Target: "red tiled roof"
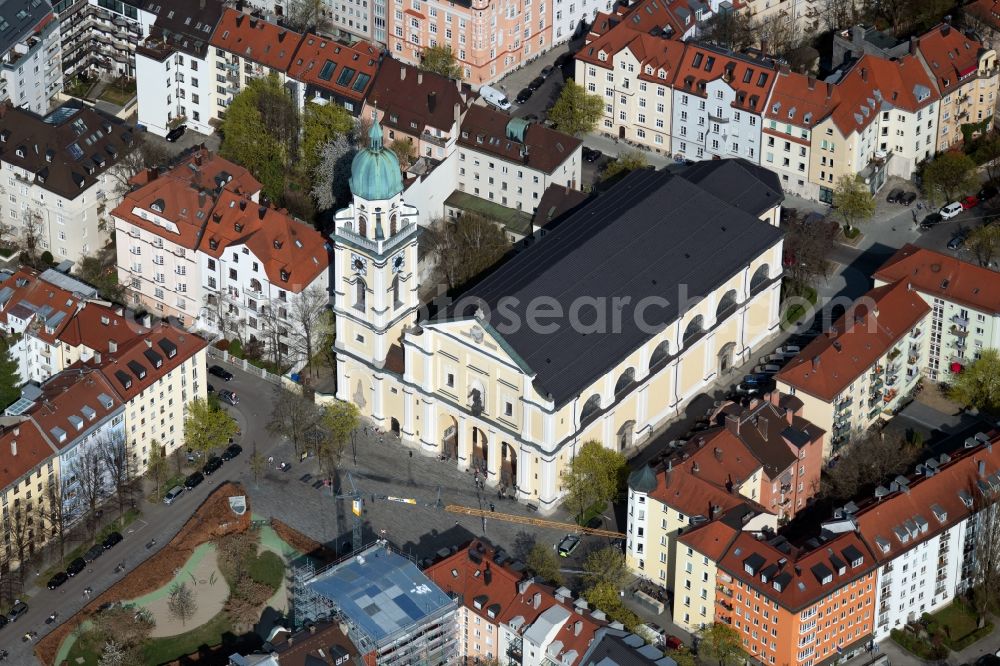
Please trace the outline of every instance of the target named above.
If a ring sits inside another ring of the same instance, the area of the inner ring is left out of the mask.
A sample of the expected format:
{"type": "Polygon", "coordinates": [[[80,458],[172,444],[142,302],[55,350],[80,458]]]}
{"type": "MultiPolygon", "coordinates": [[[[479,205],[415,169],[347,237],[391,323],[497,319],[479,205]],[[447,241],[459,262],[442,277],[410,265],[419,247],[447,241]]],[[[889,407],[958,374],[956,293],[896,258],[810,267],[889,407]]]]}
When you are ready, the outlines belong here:
{"type": "Polygon", "coordinates": [[[64,449],[89,428],[123,407],[124,402],[100,372],[79,363],[45,381],[41,386],[42,396],[27,413],[38,426],[52,445],[58,449],[64,449]],[[59,430],[63,433],[61,440],[59,430]],[[105,401],[101,396],[110,400],[105,401]]]}
{"type": "Polygon", "coordinates": [[[50,344],[60,337],[72,320],[73,316],[86,302],[70,292],[40,278],[39,273],[31,268],[22,267],[0,284],[0,288],[10,288],[14,292],[6,302],[0,303],[0,324],[10,330],[8,316],[12,315],[22,319],[32,318],[41,308],[49,308],[45,324],[31,334],[50,344]],[[62,313],[62,318],[57,320],[57,313],[62,313]]]}
{"type": "Polygon", "coordinates": [[[971,15],[981,20],[986,23],[995,30],[1000,30],[1000,0],[975,0],[963,7],[963,12],[971,15]]]}
{"type": "Polygon", "coordinates": [[[1000,314],[1000,274],[990,270],[945,254],[907,244],[901,248],[875,272],[874,279],[885,282],[905,282],[918,291],[939,297],[990,314],[1000,314]]]}
{"type": "MultiPolygon", "coordinates": [[[[725,512],[742,505],[749,504],[750,500],[726,489],[724,479],[722,484],[715,483],[693,471],[692,465],[684,463],[661,471],[657,474],[657,486],[648,496],[689,517],[700,516],[711,518],[713,514],[713,507],[719,507],[720,511],[725,512]]],[[[702,466],[699,462],[699,473],[702,466]]],[[[713,474],[715,478],[720,474],[713,474]]]]}
{"type": "Polygon", "coordinates": [[[638,32],[622,24],[621,29],[613,30],[593,41],[577,53],[576,58],[589,64],[610,68],[613,63],[611,58],[601,62],[598,54],[603,51],[610,56],[626,50],[630,51],[639,63],[638,78],[668,86],[673,84],[676,71],[683,57],[685,50],[684,43],[652,36],[644,32],[638,32]]]}
{"type": "Polygon", "coordinates": [[[756,113],[763,112],[778,74],[777,63],[766,59],[752,59],[748,57],[740,57],[715,49],[710,49],[688,42],[681,65],[674,79],[674,89],[700,96],[706,96],[705,85],[710,81],[722,78],[737,92],[733,107],[747,110],[756,113]]]}
{"type": "Polygon", "coordinates": [[[42,435],[36,424],[26,419],[19,423],[0,427],[0,489],[5,489],[34,470],[48,459],[54,456],[56,452],[42,435]]]}
{"type": "Polygon", "coordinates": [[[345,97],[360,101],[364,99],[378,70],[381,53],[381,48],[367,42],[360,41],[352,45],[344,44],[309,33],[303,38],[288,68],[288,75],[292,78],[310,85],[335,92],[345,97]]]}
{"type": "Polygon", "coordinates": [[[124,346],[146,331],[142,325],[120,313],[114,308],[90,301],[72,317],[59,336],[60,341],[73,347],[82,346],[102,353],[108,349],[109,340],[114,341],[116,345],[124,346]]]}
{"type": "Polygon", "coordinates": [[[977,510],[981,492],[977,484],[981,481],[994,485],[998,481],[989,479],[1000,473],[1000,446],[995,444],[1000,439],[995,432],[992,436],[993,445],[960,450],[952,455],[957,458],[949,462],[946,457],[934,459],[936,470],[931,477],[924,474],[912,476],[907,490],[897,492],[880,500],[872,499],[854,515],[862,537],[880,562],[888,561],[963,520],[977,510]],[[979,464],[983,464],[983,475],[979,474],[979,464]]]}
{"type": "Polygon", "coordinates": [[[243,13],[229,7],[223,14],[211,38],[211,45],[233,53],[241,57],[282,72],[287,71],[303,35],[264,20],[243,13]]]}
{"type": "Polygon", "coordinates": [[[764,117],[777,121],[779,130],[787,123],[797,127],[812,128],[832,113],[840,101],[840,95],[837,87],[830,83],[819,81],[812,77],[794,72],[779,71],[764,117]]]}
{"type": "Polygon", "coordinates": [[[869,368],[931,310],[925,301],[902,282],[875,288],[857,300],[850,310],[828,331],[811,342],[776,376],[777,380],[822,400],[831,401],[869,368]]]}
{"type": "Polygon", "coordinates": [[[837,85],[841,100],[831,117],[844,137],[856,131],[863,131],[883,109],[883,101],[891,107],[913,112],[930,104],[940,98],[934,84],[917,58],[910,54],[896,60],[889,60],[865,53],[837,85]]]}
{"type": "Polygon", "coordinates": [[[712,562],[718,562],[724,555],[740,531],[721,520],[714,520],[681,533],[678,537],[678,542],[709,558],[712,562]]]}
{"type": "Polygon", "coordinates": [[[917,48],[934,78],[942,97],[958,88],[961,80],[977,72],[982,44],[976,40],[947,24],[941,24],[919,37],[917,48]]]}

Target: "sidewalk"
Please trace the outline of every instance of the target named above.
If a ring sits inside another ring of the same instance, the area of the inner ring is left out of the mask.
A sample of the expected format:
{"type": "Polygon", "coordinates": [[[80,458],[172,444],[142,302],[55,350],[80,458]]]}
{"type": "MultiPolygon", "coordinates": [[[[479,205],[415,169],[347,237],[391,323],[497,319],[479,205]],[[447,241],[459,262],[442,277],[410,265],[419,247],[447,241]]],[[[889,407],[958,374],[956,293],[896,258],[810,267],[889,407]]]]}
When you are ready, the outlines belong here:
{"type": "Polygon", "coordinates": [[[993,654],[1000,649],[1000,618],[993,618],[994,629],[992,633],[960,652],[951,652],[946,659],[938,661],[929,661],[918,658],[902,648],[888,637],[877,644],[881,652],[887,655],[894,666],[905,664],[935,664],[953,666],[961,666],[974,663],[978,658],[988,654],[993,654]]]}

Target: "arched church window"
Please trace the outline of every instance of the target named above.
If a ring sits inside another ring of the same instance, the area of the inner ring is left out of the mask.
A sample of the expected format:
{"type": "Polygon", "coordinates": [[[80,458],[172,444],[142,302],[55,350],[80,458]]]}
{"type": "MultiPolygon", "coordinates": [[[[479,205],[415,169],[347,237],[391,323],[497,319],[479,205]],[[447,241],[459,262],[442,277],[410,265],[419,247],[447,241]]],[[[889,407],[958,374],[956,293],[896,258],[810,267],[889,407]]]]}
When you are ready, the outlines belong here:
{"type": "Polygon", "coordinates": [[[358,279],[355,286],[356,290],[356,294],[354,308],[364,313],[366,307],[366,285],[364,281],[360,279],[358,279]]]}
{"type": "Polygon", "coordinates": [[[359,216],[358,221],[358,231],[359,235],[367,237],[367,219],[363,216],[359,216]]]}
{"type": "Polygon", "coordinates": [[[390,236],[395,236],[398,230],[397,215],[393,213],[390,218],[390,236]]]}
{"type": "Polygon", "coordinates": [[[402,304],[400,296],[400,288],[399,279],[398,275],[393,277],[391,285],[392,296],[394,308],[399,308],[402,304]]]}

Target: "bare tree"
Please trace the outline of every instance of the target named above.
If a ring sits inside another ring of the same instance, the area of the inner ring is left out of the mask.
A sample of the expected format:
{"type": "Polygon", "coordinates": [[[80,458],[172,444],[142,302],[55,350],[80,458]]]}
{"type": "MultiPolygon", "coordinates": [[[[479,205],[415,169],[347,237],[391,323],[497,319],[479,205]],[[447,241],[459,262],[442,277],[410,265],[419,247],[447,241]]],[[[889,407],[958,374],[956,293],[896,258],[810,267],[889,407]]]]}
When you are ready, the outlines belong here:
{"type": "Polygon", "coordinates": [[[134,175],[148,168],[169,165],[171,158],[170,153],[163,144],[149,139],[144,135],[139,135],[134,137],[126,152],[119,157],[114,167],[108,170],[107,174],[111,178],[115,195],[119,198],[132,189],[132,185],[130,181],[134,175]]]}
{"type": "Polygon", "coordinates": [[[323,0],[291,0],[286,11],[285,22],[289,27],[299,31],[329,32],[332,25],[325,13],[324,8],[325,4],[323,0]]]}
{"type": "Polygon", "coordinates": [[[245,320],[241,318],[239,308],[234,298],[222,290],[212,293],[206,294],[203,310],[210,322],[217,327],[222,336],[227,338],[231,336],[243,341],[245,320]]]}
{"type": "Polygon", "coordinates": [[[307,434],[319,424],[323,414],[322,410],[312,401],[300,394],[281,387],[277,387],[270,420],[267,426],[268,431],[275,435],[286,438],[292,443],[295,453],[299,454],[305,447],[307,434]]]}
{"type": "Polygon", "coordinates": [[[17,558],[19,582],[24,583],[27,559],[33,555],[37,543],[41,543],[44,530],[44,525],[39,516],[44,512],[40,506],[37,513],[32,501],[19,498],[14,500],[9,512],[4,519],[4,529],[10,541],[17,558]]]}
{"type": "Polygon", "coordinates": [[[511,246],[503,227],[491,219],[474,214],[467,213],[456,220],[437,220],[425,229],[422,241],[427,249],[435,258],[440,280],[450,289],[460,286],[498,262],[511,246]]]}
{"type": "Polygon", "coordinates": [[[39,251],[43,238],[43,232],[42,228],[43,220],[41,213],[33,206],[23,210],[19,241],[22,249],[26,254],[31,263],[37,262],[41,253],[39,251]]]}
{"type": "Polygon", "coordinates": [[[329,293],[325,288],[315,285],[304,290],[292,299],[288,308],[288,319],[290,326],[290,340],[296,352],[305,357],[310,374],[315,374],[315,370],[312,366],[319,342],[323,340],[333,325],[329,307],[329,293]]]}
{"type": "Polygon", "coordinates": [[[967,491],[977,498],[975,515],[969,522],[969,529],[974,529],[974,544],[973,548],[974,570],[970,587],[970,599],[977,613],[980,627],[984,626],[987,616],[1000,600],[1000,505],[997,501],[999,495],[994,491],[984,495],[976,486],[967,491]]]}
{"type": "Polygon", "coordinates": [[[289,350],[286,341],[288,337],[288,323],[281,318],[280,314],[287,311],[283,308],[279,308],[272,305],[262,305],[258,313],[258,328],[263,344],[265,356],[277,367],[281,368],[289,350]]]}
{"type": "Polygon", "coordinates": [[[313,173],[311,193],[319,210],[324,211],[332,209],[339,204],[344,204],[350,200],[349,179],[351,166],[359,144],[353,136],[340,135],[319,148],[320,157],[313,173]]]}
{"type": "Polygon", "coordinates": [[[77,456],[70,464],[69,477],[74,483],[78,506],[77,510],[86,518],[90,537],[93,538],[96,530],[96,517],[98,505],[105,491],[106,476],[99,448],[93,445],[85,445],[77,456]]]}
{"type": "Polygon", "coordinates": [[[876,485],[883,483],[888,479],[907,470],[920,453],[919,446],[909,443],[900,435],[880,431],[870,431],[847,444],[839,451],[840,457],[836,466],[829,470],[823,489],[823,494],[837,501],[846,501],[873,490],[876,485]]]}
{"type": "Polygon", "coordinates": [[[138,475],[136,460],[133,450],[123,432],[112,432],[101,436],[94,445],[98,447],[100,459],[108,473],[108,477],[116,495],[120,516],[124,515],[125,509],[131,502],[134,483],[138,475]]]}
{"type": "Polygon", "coordinates": [[[195,599],[194,594],[187,584],[183,583],[175,583],[170,589],[168,601],[168,610],[172,617],[182,622],[183,627],[189,619],[191,619],[197,611],[197,603],[195,599]]]}
{"type": "Polygon", "coordinates": [[[61,558],[65,556],[65,550],[69,527],[74,523],[77,516],[72,491],[72,487],[65,476],[60,475],[59,477],[51,477],[46,487],[46,501],[43,514],[48,526],[51,535],[57,539],[59,546],[61,558]]]}

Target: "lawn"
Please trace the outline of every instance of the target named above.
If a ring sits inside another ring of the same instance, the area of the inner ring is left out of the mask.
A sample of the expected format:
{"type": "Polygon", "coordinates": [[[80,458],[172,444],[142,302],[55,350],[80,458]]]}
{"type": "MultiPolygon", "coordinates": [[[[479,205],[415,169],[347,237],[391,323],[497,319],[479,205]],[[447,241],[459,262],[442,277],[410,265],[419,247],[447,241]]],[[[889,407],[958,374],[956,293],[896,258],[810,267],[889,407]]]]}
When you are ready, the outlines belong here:
{"type": "Polygon", "coordinates": [[[892,639],[903,648],[920,657],[927,660],[942,659],[947,655],[948,650],[959,651],[968,647],[992,632],[994,626],[988,622],[981,628],[977,628],[977,615],[964,602],[957,600],[950,605],[933,614],[924,614],[916,625],[917,630],[892,630],[891,635],[892,639]]]}
{"type": "Polygon", "coordinates": [[[119,79],[108,85],[100,95],[100,99],[118,106],[123,106],[133,98],[136,94],[136,83],[132,80],[127,80],[119,79]]]}
{"type": "MultiPolygon", "coordinates": [[[[804,304],[798,302],[791,305],[784,310],[782,317],[782,326],[787,327],[798,322],[801,318],[807,314],[808,310],[804,304]]],[[[789,294],[789,296],[799,299],[804,299],[814,306],[817,300],[817,293],[815,289],[811,287],[805,287],[805,293],[795,294],[789,294]]]]}
{"type": "Polygon", "coordinates": [[[284,564],[280,556],[271,551],[263,551],[248,564],[247,571],[248,575],[255,581],[269,586],[273,590],[277,590],[280,586],[284,577],[284,564]]]}

